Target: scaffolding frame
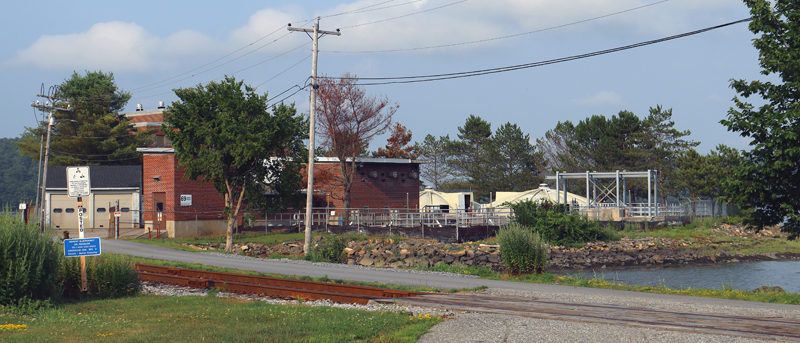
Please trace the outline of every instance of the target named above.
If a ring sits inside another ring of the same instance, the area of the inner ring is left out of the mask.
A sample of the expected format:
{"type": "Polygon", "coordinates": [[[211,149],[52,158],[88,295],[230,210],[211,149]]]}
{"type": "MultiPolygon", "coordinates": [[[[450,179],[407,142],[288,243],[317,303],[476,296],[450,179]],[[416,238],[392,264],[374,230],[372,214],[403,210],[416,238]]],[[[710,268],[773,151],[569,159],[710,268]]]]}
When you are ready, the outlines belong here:
{"type": "Polygon", "coordinates": [[[658,170],[636,171],[621,171],[617,170],[613,172],[556,172],[556,176],[547,176],[546,180],[556,180],[557,204],[562,204],[561,197],[563,193],[563,204],[568,204],[567,195],[567,180],[584,180],[586,187],[587,208],[607,207],[626,208],[630,206],[630,199],[626,198],[627,190],[627,178],[647,178],[647,213],[649,217],[658,216],[659,212],[658,199],[658,170]]]}

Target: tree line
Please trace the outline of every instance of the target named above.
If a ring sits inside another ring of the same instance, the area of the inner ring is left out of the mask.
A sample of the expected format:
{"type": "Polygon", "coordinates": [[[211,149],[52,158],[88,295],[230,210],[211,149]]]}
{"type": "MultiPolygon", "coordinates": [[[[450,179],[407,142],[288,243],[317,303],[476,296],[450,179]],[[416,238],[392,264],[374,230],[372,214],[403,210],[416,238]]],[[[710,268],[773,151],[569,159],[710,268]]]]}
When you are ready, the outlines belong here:
{"type": "MultiPolygon", "coordinates": [[[[320,120],[318,131],[323,141],[318,154],[339,157],[344,190],[349,189],[355,172],[355,158],[365,156],[422,159],[421,174],[427,185],[443,191],[472,190],[478,199],[488,200],[493,191],[518,191],[537,187],[545,175],[558,171],[659,170],[660,194],[681,199],[724,199],[747,209],[748,223],[757,227],[780,224],[795,238],[800,232],[800,168],[800,61],[795,57],[800,45],[800,5],[795,1],[743,0],[752,13],[751,29],[763,74],[770,76],[770,81],[732,79],[730,85],[739,95],[721,124],[751,141],[749,150],[741,151],[722,145],[703,155],[694,150],[699,142],[689,139],[690,131],[677,129],[670,110],[657,105],[641,116],[625,110],[609,117],[596,115],[577,122],[563,121],[534,141],[516,124],[508,122],[493,130],[489,122],[476,115],[469,115],[454,137],[429,135],[412,144],[411,131],[392,120],[398,107],[386,99],[367,96],[353,75],[316,80],[320,98],[317,109],[320,120]],[[372,138],[389,131],[388,143],[373,153],[367,150],[372,138]]],[[[199,166],[191,175],[211,182],[228,197],[228,211],[237,207],[244,194],[264,194],[265,178],[283,193],[295,193],[301,186],[301,177],[284,177],[279,171],[298,171],[297,166],[283,167],[255,162],[276,157],[297,157],[291,161],[304,162],[301,143],[307,121],[299,119],[293,104],[265,107],[266,95],[259,95],[241,82],[230,78],[175,92],[181,98],[167,109],[167,136],[191,155],[178,154],[181,164],[192,169],[192,158],[220,161],[199,166]],[[243,139],[254,136],[249,130],[267,130],[267,137],[276,137],[265,149],[243,139]],[[190,132],[218,134],[222,140],[188,136],[190,132]],[[264,125],[243,125],[260,119],[264,125]],[[212,124],[197,124],[204,119],[212,124]]],[[[56,112],[52,136],[52,165],[140,164],[135,148],[147,145],[151,135],[137,133],[120,111],[131,96],[115,86],[112,73],[87,72],[85,76],[75,73],[61,85],[56,97],[70,104],[72,110],[56,112]]],[[[37,127],[28,128],[16,144],[21,153],[37,161],[47,122],[41,122],[37,127]]],[[[2,181],[11,182],[25,173],[10,174],[2,181]]]]}

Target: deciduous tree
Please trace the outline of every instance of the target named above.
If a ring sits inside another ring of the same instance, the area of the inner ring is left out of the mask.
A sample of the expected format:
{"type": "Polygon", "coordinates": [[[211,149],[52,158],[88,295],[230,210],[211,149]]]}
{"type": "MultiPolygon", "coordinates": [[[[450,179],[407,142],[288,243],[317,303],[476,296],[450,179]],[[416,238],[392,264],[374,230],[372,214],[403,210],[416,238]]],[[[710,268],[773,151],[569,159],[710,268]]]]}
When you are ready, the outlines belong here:
{"type": "Polygon", "coordinates": [[[376,157],[414,159],[418,156],[418,153],[413,145],[409,145],[412,139],[412,132],[400,123],[395,123],[391,130],[390,137],[387,138],[387,143],[385,147],[379,147],[377,152],[372,156],[376,157]]]}
{"type": "MultiPolygon", "coordinates": [[[[385,98],[381,99],[367,96],[365,91],[357,85],[357,77],[346,74],[339,79],[331,78],[320,78],[317,93],[317,113],[319,122],[319,131],[323,139],[322,145],[335,156],[339,159],[341,174],[340,180],[343,190],[344,206],[349,208],[351,201],[351,190],[356,170],[356,159],[363,155],[371,140],[377,135],[384,133],[392,123],[392,117],[397,109],[397,105],[390,104],[389,100],[385,98]]],[[[346,211],[344,221],[348,221],[348,215],[346,211]]]]}
{"type": "Polygon", "coordinates": [[[257,95],[253,88],[227,76],[223,81],[174,91],[180,100],[172,103],[167,110],[168,114],[163,129],[172,142],[180,165],[185,168],[185,175],[190,179],[210,183],[224,196],[227,225],[225,251],[231,251],[233,240],[233,228],[244,201],[255,204],[264,199],[268,190],[286,196],[292,195],[300,186],[299,170],[305,151],[303,144],[307,124],[296,112],[293,106],[282,105],[274,106],[270,112],[267,106],[267,95],[257,95]]]}
{"type": "Polygon", "coordinates": [[[800,49],[800,2],[792,0],[744,0],[753,16],[748,28],[756,35],[753,44],[759,52],[759,63],[762,69],[761,73],[771,81],[734,79],[730,86],[740,95],[734,99],[734,106],[729,110],[727,119],[721,121],[729,129],[751,140],[751,150],[744,152],[745,163],[737,171],[735,188],[740,205],[754,210],[748,222],[760,228],[766,225],[783,224],[782,228],[794,239],[800,236],[800,149],[800,61],[797,54],[800,49]],[[752,96],[759,105],[754,105],[748,100],[752,96]]]}

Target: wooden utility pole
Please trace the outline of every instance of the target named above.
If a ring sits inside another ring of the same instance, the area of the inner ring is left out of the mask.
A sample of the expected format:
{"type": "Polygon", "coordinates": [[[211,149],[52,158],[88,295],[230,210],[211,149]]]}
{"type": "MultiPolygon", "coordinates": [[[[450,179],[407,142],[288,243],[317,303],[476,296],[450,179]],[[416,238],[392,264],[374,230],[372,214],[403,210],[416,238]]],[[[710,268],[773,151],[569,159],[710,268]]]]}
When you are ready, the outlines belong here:
{"type": "MultiPolygon", "coordinates": [[[[63,101],[65,99],[59,99],[55,96],[58,90],[55,86],[50,88],[49,94],[40,94],[36,96],[48,99],[47,103],[41,104],[38,101],[30,105],[40,110],[49,112],[45,147],[44,154],[44,165],[41,172],[42,176],[41,189],[36,191],[41,193],[37,197],[37,211],[39,212],[39,221],[40,229],[43,233],[46,229],[45,220],[46,202],[45,198],[46,188],[47,170],[49,155],[50,138],[52,126],[54,125],[55,120],[54,115],[56,111],[72,111],[68,103],[66,107],[60,107],[56,105],[56,100],[63,101]],[[41,202],[38,201],[41,198],[41,202]]],[[[41,155],[41,146],[40,148],[40,157],[41,155]]],[[[44,86],[42,86],[42,90],[44,90],[44,86]]]]}
{"type": "Polygon", "coordinates": [[[315,120],[316,92],[318,85],[316,81],[318,53],[318,39],[327,34],[339,36],[341,30],[331,31],[325,31],[319,30],[319,17],[317,17],[313,28],[295,28],[288,24],[288,30],[310,33],[313,43],[311,81],[312,88],[310,94],[309,123],[309,140],[307,172],[308,176],[305,223],[304,254],[308,254],[310,251],[312,215],[313,185],[314,179],[314,161],[315,139],[315,120]]]}

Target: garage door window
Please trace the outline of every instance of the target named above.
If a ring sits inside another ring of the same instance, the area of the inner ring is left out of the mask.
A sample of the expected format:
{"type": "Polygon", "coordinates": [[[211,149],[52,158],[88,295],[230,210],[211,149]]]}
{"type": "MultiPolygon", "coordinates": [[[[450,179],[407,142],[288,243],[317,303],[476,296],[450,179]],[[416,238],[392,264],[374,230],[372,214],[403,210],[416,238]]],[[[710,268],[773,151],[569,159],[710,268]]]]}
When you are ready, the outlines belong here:
{"type": "Polygon", "coordinates": [[[119,210],[124,213],[130,212],[130,209],[126,207],[123,207],[119,210]]]}
{"type": "Polygon", "coordinates": [[[67,213],[74,213],[75,211],[75,209],[73,208],[66,208],[65,211],[67,213]]]}
{"type": "Polygon", "coordinates": [[[54,208],[53,211],[53,213],[62,213],[63,211],[63,209],[59,208],[54,208]]]}
{"type": "Polygon", "coordinates": [[[97,208],[96,211],[98,213],[104,213],[106,212],[106,208],[97,208]]]}

